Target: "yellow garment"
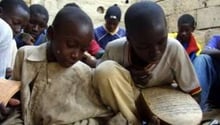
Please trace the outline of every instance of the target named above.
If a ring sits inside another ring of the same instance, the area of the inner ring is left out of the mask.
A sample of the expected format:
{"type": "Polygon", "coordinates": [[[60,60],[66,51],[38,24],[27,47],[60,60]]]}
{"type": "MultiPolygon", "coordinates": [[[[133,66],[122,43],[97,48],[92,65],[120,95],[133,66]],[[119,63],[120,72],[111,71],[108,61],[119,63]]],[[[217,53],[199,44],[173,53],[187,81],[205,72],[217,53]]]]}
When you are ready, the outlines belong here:
{"type": "Polygon", "coordinates": [[[111,107],[115,113],[121,111],[124,116],[124,117],[128,119],[129,123],[129,124],[136,125],[140,125],[138,118],[138,115],[134,100],[136,100],[139,94],[139,92],[135,86],[134,88],[134,84],[129,72],[129,71],[124,68],[117,63],[112,61],[106,61],[102,63],[95,69],[94,78],[94,80],[93,85],[94,83],[94,88],[97,90],[100,95],[102,100],[106,105],[111,107]],[[111,70],[111,72],[107,71],[111,70]]]}
{"type": "MultiPolygon", "coordinates": [[[[200,55],[200,54],[202,50],[202,48],[200,44],[198,43],[200,43],[199,40],[194,36],[196,35],[192,35],[195,37],[196,41],[196,45],[197,45],[199,49],[196,53],[196,56],[200,55]]],[[[168,33],[168,37],[171,38],[175,38],[176,40],[178,33],[174,32],[172,33],[168,33]]]]}

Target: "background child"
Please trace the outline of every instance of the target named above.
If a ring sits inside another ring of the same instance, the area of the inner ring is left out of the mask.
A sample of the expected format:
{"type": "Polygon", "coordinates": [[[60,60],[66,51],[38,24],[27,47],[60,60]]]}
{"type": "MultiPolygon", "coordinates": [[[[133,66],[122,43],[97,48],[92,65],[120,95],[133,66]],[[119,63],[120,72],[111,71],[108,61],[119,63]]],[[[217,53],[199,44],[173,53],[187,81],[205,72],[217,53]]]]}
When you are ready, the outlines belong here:
{"type": "Polygon", "coordinates": [[[180,42],[185,49],[189,56],[192,62],[196,57],[197,55],[201,52],[201,48],[198,42],[193,34],[192,34],[196,27],[196,22],[192,15],[186,14],[185,14],[180,17],[179,16],[178,23],[178,33],[170,33],[169,36],[175,38],[180,41],[180,42]]]}
{"type": "Polygon", "coordinates": [[[105,24],[102,26],[97,27],[95,30],[95,39],[104,50],[107,44],[107,43],[111,41],[125,36],[125,30],[119,27],[119,23],[121,18],[121,12],[120,8],[116,5],[114,5],[110,7],[107,9],[104,19],[105,17],[105,24]]]}
{"type": "Polygon", "coordinates": [[[24,33],[20,33],[16,38],[17,47],[19,48],[25,45],[39,45],[45,42],[46,42],[46,34],[47,24],[49,19],[49,15],[47,9],[41,5],[37,4],[34,4],[29,7],[30,11],[30,19],[26,26],[24,28],[24,33]]]}

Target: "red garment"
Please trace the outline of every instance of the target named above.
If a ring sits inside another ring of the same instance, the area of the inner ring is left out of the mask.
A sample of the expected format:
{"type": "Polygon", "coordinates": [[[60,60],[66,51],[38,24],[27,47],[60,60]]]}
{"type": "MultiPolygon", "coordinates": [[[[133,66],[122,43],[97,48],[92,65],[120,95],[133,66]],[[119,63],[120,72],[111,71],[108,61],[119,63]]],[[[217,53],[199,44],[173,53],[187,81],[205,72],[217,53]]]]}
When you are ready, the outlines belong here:
{"type": "Polygon", "coordinates": [[[96,40],[93,39],[90,43],[90,45],[88,49],[88,53],[89,53],[94,56],[95,56],[98,51],[99,53],[100,48],[101,49],[96,40]]]}
{"type": "Polygon", "coordinates": [[[195,52],[199,51],[199,48],[193,35],[191,33],[191,35],[188,47],[186,49],[187,53],[190,54],[193,52],[197,53],[195,52]]]}

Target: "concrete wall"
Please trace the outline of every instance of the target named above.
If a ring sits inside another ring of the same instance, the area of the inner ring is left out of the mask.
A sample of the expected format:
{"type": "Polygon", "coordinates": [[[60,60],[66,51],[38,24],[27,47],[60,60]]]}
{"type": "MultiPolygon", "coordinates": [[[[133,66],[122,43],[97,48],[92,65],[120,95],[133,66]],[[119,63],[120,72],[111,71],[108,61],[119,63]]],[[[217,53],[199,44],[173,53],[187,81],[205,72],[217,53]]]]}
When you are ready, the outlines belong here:
{"type": "Polygon", "coordinates": [[[200,39],[202,45],[203,45],[209,40],[210,36],[214,35],[215,34],[219,34],[220,36],[220,0],[159,0],[155,1],[158,2],[163,8],[166,14],[168,22],[168,27],[170,32],[174,32],[177,31],[177,21],[179,17],[183,14],[187,13],[193,15],[197,22],[197,27],[195,33],[195,34],[199,40],[200,39]]]}
{"type": "MultiPolygon", "coordinates": [[[[202,45],[204,45],[210,37],[211,35],[216,34],[220,34],[220,0],[152,0],[154,1],[161,5],[164,10],[167,17],[169,31],[172,32],[176,32],[177,30],[177,21],[179,17],[183,14],[187,13],[192,14],[195,18],[197,22],[197,27],[195,33],[199,40],[200,39],[202,45]]],[[[54,17],[58,10],[62,8],[66,3],[74,2],[78,4],[83,10],[87,12],[92,19],[94,23],[95,27],[96,26],[103,24],[104,20],[104,13],[98,13],[97,10],[98,7],[101,6],[103,7],[105,11],[110,6],[114,4],[118,4],[121,9],[123,14],[126,10],[130,5],[131,4],[135,2],[141,0],[129,0],[129,4],[125,3],[125,0],[26,0],[26,2],[30,4],[39,3],[45,6],[49,11],[50,15],[50,19],[49,24],[51,23],[54,17]]],[[[122,15],[122,21],[120,25],[123,26],[125,25],[123,23],[124,15],[122,15]]]]}
{"type": "MultiPolygon", "coordinates": [[[[86,12],[87,12],[90,17],[91,17],[93,21],[95,26],[97,26],[103,24],[104,20],[104,14],[108,7],[114,4],[118,4],[118,5],[121,9],[122,10],[122,14],[124,14],[125,10],[130,6],[130,4],[134,3],[137,0],[129,0],[129,3],[125,3],[125,0],[26,0],[26,1],[29,5],[32,4],[38,3],[45,6],[48,10],[50,14],[50,18],[49,23],[50,25],[54,17],[58,11],[60,9],[67,3],[75,2],[76,3],[86,12]],[[100,7],[101,5],[104,9],[104,13],[101,13],[97,12],[97,8],[100,7]]],[[[120,24],[121,25],[123,26],[124,25],[123,22],[124,18],[123,20],[124,15],[122,15],[122,20],[120,24]]]]}

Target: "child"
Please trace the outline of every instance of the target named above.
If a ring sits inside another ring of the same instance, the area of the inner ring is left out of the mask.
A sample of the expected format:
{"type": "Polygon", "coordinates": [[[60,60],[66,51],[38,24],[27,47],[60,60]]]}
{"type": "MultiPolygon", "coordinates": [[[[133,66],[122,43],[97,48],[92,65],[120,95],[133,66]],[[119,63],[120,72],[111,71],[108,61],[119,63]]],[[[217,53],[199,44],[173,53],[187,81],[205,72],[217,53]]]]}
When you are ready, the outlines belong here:
{"type": "Polygon", "coordinates": [[[112,108],[113,111],[120,112],[128,119],[129,123],[137,125],[141,122],[138,116],[140,115],[137,110],[135,103],[140,92],[143,88],[164,85],[170,85],[175,80],[181,90],[192,95],[194,95],[200,92],[200,88],[199,83],[192,65],[185,51],[181,45],[177,40],[171,38],[167,38],[167,24],[165,19],[165,15],[161,7],[154,2],[148,1],[142,1],[134,4],[129,7],[125,15],[125,25],[127,33],[127,38],[123,38],[113,41],[107,45],[105,53],[101,59],[100,64],[95,68],[94,83],[94,87],[106,105],[112,108]]]}
{"type": "Polygon", "coordinates": [[[30,11],[30,18],[29,22],[25,28],[24,29],[24,33],[19,34],[16,38],[17,47],[19,48],[25,45],[39,45],[45,42],[46,40],[46,34],[47,24],[49,19],[49,15],[47,9],[41,5],[38,4],[34,4],[29,7],[30,11]]]}
{"type": "MultiPolygon", "coordinates": [[[[22,0],[2,0],[0,3],[0,18],[1,18],[10,25],[11,28],[13,32],[13,37],[14,37],[20,33],[22,29],[27,23],[29,19],[29,11],[28,7],[24,1],[22,0]]],[[[11,70],[12,66],[13,67],[17,50],[16,44],[15,40],[14,40],[10,42],[10,55],[8,58],[8,65],[9,66],[5,67],[11,70]]]]}
{"type": "Polygon", "coordinates": [[[169,36],[175,38],[180,41],[180,42],[187,52],[192,62],[195,58],[196,58],[197,54],[198,56],[201,51],[201,48],[193,34],[192,34],[196,27],[196,22],[193,17],[194,16],[192,16],[188,14],[185,14],[181,16],[178,20],[178,33],[170,33],[169,36]]]}
{"type": "Polygon", "coordinates": [[[13,35],[14,37],[20,33],[21,31],[26,25],[29,20],[29,9],[25,2],[22,0],[2,0],[0,3],[0,5],[1,9],[2,9],[0,13],[0,17],[8,23],[11,27],[13,31],[13,35]]]}
{"type": "MultiPolygon", "coordinates": [[[[85,64],[79,61],[82,57],[83,54],[89,45],[93,37],[93,27],[91,19],[80,9],[75,7],[65,7],[58,12],[52,24],[48,29],[47,37],[49,41],[39,46],[26,46],[20,49],[17,54],[15,66],[13,74],[13,80],[18,80],[22,82],[22,86],[20,91],[21,97],[22,118],[24,123],[16,123],[16,121],[19,117],[10,121],[15,123],[13,124],[37,125],[43,125],[60,124],[64,125],[71,124],[79,124],[98,125],[99,121],[94,118],[98,117],[109,116],[109,112],[103,105],[95,94],[91,86],[92,70],[85,64]]],[[[7,124],[12,124],[6,121],[7,124]]]]}
{"type": "Polygon", "coordinates": [[[121,28],[118,26],[121,18],[121,12],[120,8],[116,5],[112,5],[114,6],[109,7],[106,12],[105,17],[105,24],[104,26],[100,26],[95,29],[95,39],[102,48],[105,49],[107,43],[111,41],[125,36],[125,30],[121,28]]]}
{"type": "Polygon", "coordinates": [[[0,35],[1,33],[0,38],[0,78],[5,78],[6,74],[6,69],[10,61],[10,47],[11,43],[13,40],[13,35],[12,31],[10,27],[5,21],[0,18],[0,35]]]}
{"type": "Polygon", "coordinates": [[[207,112],[212,111],[213,108],[220,108],[220,96],[218,95],[219,93],[220,85],[219,83],[220,79],[219,74],[220,76],[220,64],[219,66],[220,60],[220,36],[218,35],[214,35],[208,42],[203,51],[201,52],[202,54],[197,57],[194,61],[194,66],[200,82],[202,89],[200,105],[203,111],[203,112],[207,112]]]}
{"type": "MultiPolygon", "coordinates": [[[[93,39],[90,44],[88,48],[88,53],[92,56],[93,56],[98,59],[104,54],[104,51],[99,45],[95,39],[93,39]]],[[[73,2],[74,3],[68,3],[65,5],[63,6],[66,7],[75,7],[80,8],[79,5],[73,2]]],[[[90,63],[85,62],[89,65],[91,66],[94,67],[92,66],[93,64],[90,65],[90,63]]],[[[87,59],[87,56],[86,57],[87,59]]]]}

